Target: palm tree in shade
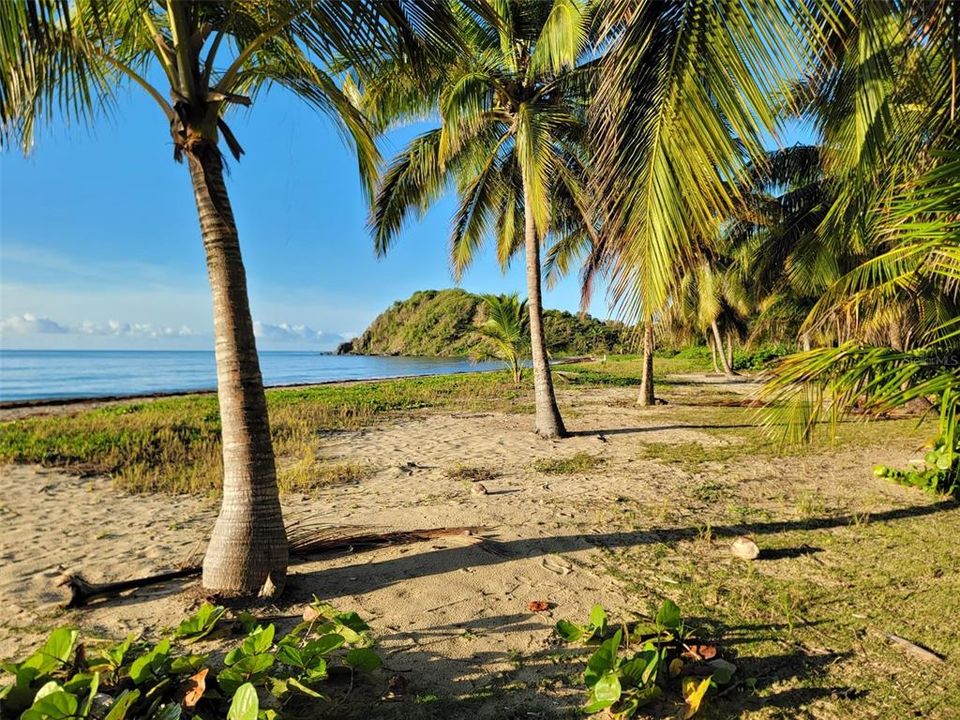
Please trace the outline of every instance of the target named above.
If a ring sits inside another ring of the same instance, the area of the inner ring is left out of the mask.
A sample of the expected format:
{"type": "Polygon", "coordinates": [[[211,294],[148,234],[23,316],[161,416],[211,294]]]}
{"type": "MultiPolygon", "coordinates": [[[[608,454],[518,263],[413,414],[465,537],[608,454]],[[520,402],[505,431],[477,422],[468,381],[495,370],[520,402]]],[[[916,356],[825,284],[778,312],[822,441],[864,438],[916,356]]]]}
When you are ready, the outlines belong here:
{"type": "Polygon", "coordinates": [[[412,212],[423,212],[452,184],[459,198],[450,236],[451,266],[458,280],[488,236],[495,238],[497,258],[504,267],[521,251],[525,257],[536,413],[535,430],[541,437],[562,437],[567,434],[557,405],[545,342],[542,305],[541,248],[559,228],[558,207],[574,208],[586,217],[590,213],[586,185],[585,114],[597,61],[589,55],[590,17],[588,4],[582,0],[552,0],[548,2],[502,1],[489,3],[480,11],[473,11],[460,2],[454,2],[462,48],[433,70],[430,95],[405,90],[409,86],[388,63],[379,78],[364,86],[365,108],[385,127],[393,121],[436,114],[440,124],[414,138],[386,168],[375,192],[371,221],[377,252],[385,254],[412,212]]]}
{"type": "Polygon", "coordinates": [[[371,44],[415,62],[422,47],[447,42],[448,10],[431,2],[391,3],[349,0],[328,3],[299,0],[26,0],[3,3],[0,11],[0,117],[3,144],[30,148],[37,125],[58,120],[93,120],[105,107],[115,111],[131,85],[145,91],[168,123],[174,158],[188,167],[197,209],[212,296],[218,389],[223,441],[223,501],[203,563],[203,583],[207,588],[242,593],[273,593],[283,588],[289,553],[278,495],[275,463],[236,224],[224,178],[224,150],[239,161],[244,150],[227,121],[230,108],[248,106],[265,91],[279,86],[333,119],[345,132],[356,149],[362,176],[370,181],[377,161],[376,147],[360,112],[340,89],[327,61],[352,56],[371,44]]]}

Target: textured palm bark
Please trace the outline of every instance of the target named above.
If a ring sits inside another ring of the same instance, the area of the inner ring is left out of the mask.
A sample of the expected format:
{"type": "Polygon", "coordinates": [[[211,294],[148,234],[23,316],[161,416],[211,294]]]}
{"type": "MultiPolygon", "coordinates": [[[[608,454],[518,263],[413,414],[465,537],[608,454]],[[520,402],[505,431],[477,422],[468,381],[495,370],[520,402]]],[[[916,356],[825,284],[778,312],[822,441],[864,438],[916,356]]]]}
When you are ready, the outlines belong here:
{"type": "Polygon", "coordinates": [[[710,347],[711,351],[712,366],[714,374],[718,374],[720,370],[717,359],[717,350],[715,342],[712,337],[708,336],[707,341],[710,347]]]}
{"type": "Polygon", "coordinates": [[[645,406],[649,406],[654,405],[656,401],[654,391],[653,368],[654,336],[654,325],[652,319],[646,319],[644,325],[643,356],[643,363],[640,395],[638,399],[638,404],[645,406]]]}
{"type": "Polygon", "coordinates": [[[535,400],[535,427],[537,434],[545,438],[561,438],[567,435],[557,404],[551,375],[543,325],[540,254],[538,240],[533,215],[525,198],[525,235],[526,267],[528,290],[528,304],[535,400]]]}
{"type": "Polygon", "coordinates": [[[199,217],[212,295],[218,391],[222,431],[223,477],[223,501],[203,563],[203,586],[209,589],[243,594],[280,592],[285,582],[289,551],[280,506],[268,417],[237,231],[223,177],[222,160],[215,145],[201,142],[187,153],[199,217]]]}
{"type": "Polygon", "coordinates": [[[731,364],[728,361],[727,357],[724,352],[723,340],[716,321],[711,322],[711,329],[714,337],[714,341],[723,369],[725,375],[730,376],[734,375],[731,364]]]}

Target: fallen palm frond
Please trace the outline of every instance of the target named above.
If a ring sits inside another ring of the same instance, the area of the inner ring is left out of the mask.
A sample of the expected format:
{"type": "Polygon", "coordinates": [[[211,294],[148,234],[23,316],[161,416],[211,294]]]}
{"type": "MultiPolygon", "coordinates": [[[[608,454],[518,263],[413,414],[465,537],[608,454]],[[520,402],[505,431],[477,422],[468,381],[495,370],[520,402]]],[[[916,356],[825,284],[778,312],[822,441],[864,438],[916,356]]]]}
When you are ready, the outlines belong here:
{"type": "MultiPolygon", "coordinates": [[[[395,531],[375,531],[363,526],[335,526],[313,523],[301,519],[293,521],[288,527],[287,532],[291,558],[295,561],[311,556],[323,555],[339,552],[354,552],[392,545],[402,545],[458,535],[471,536],[484,528],[473,526],[446,527],[395,531]]],[[[124,592],[177,579],[199,575],[202,571],[202,566],[196,562],[200,551],[192,553],[189,559],[178,569],[134,579],[105,583],[90,583],[79,574],[73,573],[61,576],[56,585],[65,589],[64,607],[69,608],[81,607],[98,598],[114,597],[124,592]]]]}

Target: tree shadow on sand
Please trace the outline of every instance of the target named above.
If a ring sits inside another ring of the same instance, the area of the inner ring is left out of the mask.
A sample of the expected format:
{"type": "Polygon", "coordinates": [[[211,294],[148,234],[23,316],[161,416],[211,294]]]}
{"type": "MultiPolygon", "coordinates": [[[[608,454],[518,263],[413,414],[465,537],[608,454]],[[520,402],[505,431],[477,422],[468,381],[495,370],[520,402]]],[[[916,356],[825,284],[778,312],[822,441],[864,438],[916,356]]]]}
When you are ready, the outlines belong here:
{"type": "MultiPolygon", "coordinates": [[[[584,533],[500,541],[489,537],[472,544],[443,547],[365,563],[361,574],[352,566],[326,568],[300,576],[305,584],[333,595],[365,593],[416,577],[444,574],[466,568],[485,566],[521,559],[582,551],[594,548],[624,548],[657,544],[671,544],[700,537],[701,527],[681,527],[598,533],[584,533]]],[[[820,530],[847,526],[855,522],[887,522],[925,516],[960,507],[956,501],[946,500],[927,505],[902,508],[870,514],[867,518],[845,514],[810,519],[763,522],[749,522],[711,526],[713,537],[756,536],[800,530],[820,530]]],[[[812,548],[804,552],[817,552],[812,548]]]]}
{"type": "MultiPolygon", "coordinates": [[[[432,633],[418,633],[425,638],[417,647],[405,647],[385,654],[385,668],[378,676],[370,677],[349,694],[339,695],[337,704],[321,711],[317,717],[351,720],[528,720],[535,717],[544,720],[583,717],[580,708],[586,698],[581,674],[596,646],[565,645],[540,626],[550,637],[544,637],[545,649],[523,654],[510,652],[510,629],[530,616],[514,615],[478,618],[471,627],[504,633],[503,651],[478,653],[468,658],[452,658],[432,652],[429,645],[432,633]],[[388,700],[383,693],[396,675],[402,676],[403,694],[388,700]]],[[[738,653],[739,645],[776,639],[785,626],[776,624],[728,627],[700,618],[690,619],[692,627],[704,622],[714,633],[710,637],[737,666],[734,681],[718,694],[709,698],[699,718],[737,718],[763,707],[778,708],[794,713],[789,717],[803,718],[804,707],[821,698],[862,698],[864,691],[827,682],[826,669],[849,655],[845,653],[825,652],[810,655],[799,648],[791,652],[762,656],[738,653]]],[[[637,717],[676,718],[679,697],[673,697],[637,717]]],[[[453,628],[440,626],[433,630],[439,635],[453,628]]]]}

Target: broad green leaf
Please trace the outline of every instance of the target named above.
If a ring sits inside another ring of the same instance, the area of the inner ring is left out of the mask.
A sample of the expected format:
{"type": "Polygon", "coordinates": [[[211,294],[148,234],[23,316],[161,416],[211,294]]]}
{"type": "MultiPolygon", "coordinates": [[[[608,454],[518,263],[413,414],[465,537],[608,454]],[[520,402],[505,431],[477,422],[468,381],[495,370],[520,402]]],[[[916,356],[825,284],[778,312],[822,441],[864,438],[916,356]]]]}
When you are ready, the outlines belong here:
{"type": "Polygon", "coordinates": [[[104,720],[125,720],[127,713],[131,707],[140,698],[140,691],[136,689],[125,691],[118,696],[112,705],[104,720]]]}
{"type": "Polygon", "coordinates": [[[169,671],[174,674],[179,674],[194,673],[202,667],[209,659],[209,654],[192,654],[188,655],[178,656],[172,659],[169,667],[169,671]]]}
{"type": "Polygon", "coordinates": [[[272,645],[275,633],[275,626],[271,624],[265,627],[259,627],[249,634],[242,644],[243,655],[255,655],[264,653],[268,651],[272,645]]]}
{"type": "Polygon", "coordinates": [[[327,701],[330,701],[330,697],[307,686],[295,678],[290,678],[288,681],[290,686],[309,696],[327,701]]]}
{"type": "Polygon", "coordinates": [[[589,622],[596,630],[602,634],[606,628],[607,618],[607,613],[601,605],[598,604],[593,606],[590,613],[589,622]]]}
{"type": "Polygon", "coordinates": [[[88,684],[89,688],[87,698],[81,711],[81,717],[85,718],[89,716],[93,703],[94,698],[99,690],[100,678],[100,674],[95,672],[88,684]]]}
{"type": "Polygon", "coordinates": [[[628,680],[629,684],[639,688],[655,681],[655,672],[659,659],[659,651],[654,650],[644,650],[635,654],[632,658],[621,665],[619,671],[622,678],[628,680]]]}
{"type": "Polygon", "coordinates": [[[234,694],[227,715],[227,720],[257,720],[259,708],[259,701],[255,687],[249,683],[245,683],[238,688],[234,694]]]}
{"type": "Polygon", "coordinates": [[[567,620],[560,619],[556,624],[556,633],[567,642],[576,642],[584,636],[584,630],[579,626],[567,620]]]}
{"type": "Polygon", "coordinates": [[[310,641],[303,649],[302,653],[308,663],[314,658],[318,656],[323,656],[344,645],[346,641],[343,635],[336,633],[332,633],[310,641]]]}
{"type": "Polygon", "coordinates": [[[609,672],[600,678],[594,686],[593,691],[594,696],[598,702],[609,702],[611,705],[619,700],[621,696],[621,685],[620,680],[617,674],[613,672],[609,672]]]}
{"type": "Polygon", "coordinates": [[[135,685],[140,685],[161,675],[164,667],[169,657],[170,639],[164,639],[148,652],[134,660],[130,667],[129,676],[135,685]]]}
{"type": "Polygon", "coordinates": [[[300,668],[304,668],[304,659],[299,649],[289,645],[282,645],[278,647],[275,657],[277,661],[283,664],[294,667],[300,668]]]}
{"type": "Polygon", "coordinates": [[[623,632],[619,629],[614,636],[603,642],[598,650],[589,658],[584,675],[584,680],[588,688],[592,688],[600,678],[617,667],[617,653],[623,632]]]}
{"type": "Polygon", "coordinates": [[[215,606],[209,603],[204,603],[197,612],[181,622],[175,632],[175,636],[179,638],[186,638],[188,643],[195,642],[209,634],[215,627],[227,610],[222,606],[215,606]]]}
{"type": "Polygon", "coordinates": [[[679,608],[672,600],[666,599],[661,605],[656,616],[656,622],[658,626],[670,630],[675,630],[680,627],[681,619],[681,613],[679,608]]]}
{"type": "Polygon", "coordinates": [[[349,651],[346,656],[345,662],[353,668],[362,672],[371,672],[379,668],[383,664],[380,658],[371,648],[356,648],[349,651]]]}
{"type": "Polygon", "coordinates": [[[66,628],[55,629],[41,648],[21,663],[21,668],[33,668],[37,670],[37,675],[46,675],[63,666],[69,658],[75,644],[78,635],[77,631],[66,628]]]}
{"type": "Polygon", "coordinates": [[[52,691],[42,695],[38,691],[38,696],[32,706],[21,715],[21,720],[74,720],[78,713],[79,703],[77,697],[58,688],[52,691]]]}

